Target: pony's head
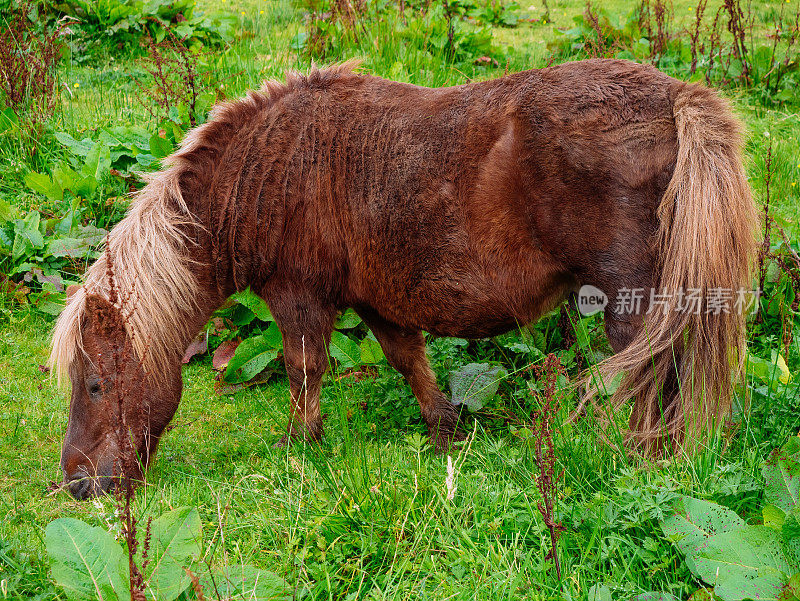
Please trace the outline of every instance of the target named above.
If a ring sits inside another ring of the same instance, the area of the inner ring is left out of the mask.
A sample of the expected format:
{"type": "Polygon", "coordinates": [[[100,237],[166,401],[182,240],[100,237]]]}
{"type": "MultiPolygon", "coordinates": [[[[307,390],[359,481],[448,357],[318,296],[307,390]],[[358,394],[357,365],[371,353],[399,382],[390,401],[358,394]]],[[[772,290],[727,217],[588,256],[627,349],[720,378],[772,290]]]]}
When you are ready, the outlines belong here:
{"type": "Polygon", "coordinates": [[[192,241],[186,237],[193,223],[177,186],[178,173],[174,169],[159,173],[137,197],[129,213],[109,234],[104,252],[86,272],[84,286],[69,287],[67,303],[54,329],[50,362],[61,384],[71,383],[69,418],[60,460],[65,484],[77,499],[108,492],[119,473],[136,479],[142,476],[161,436],[178,407],[181,391],[181,355],[203,321],[197,321],[198,299],[202,296],[193,270],[198,268],[191,255],[192,241]]]}
{"type": "Polygon", "coordinates": [[[70,300],[80,312],[75,351],[67,369],[71,390],[68,425],[61,453],[61,465],[65,484],[77,499],[107,493],[113,486],[116,478],[124,468],[128,476],[138,480],[142,477],[161,435],[177,409],[182,387],[179,363],[162,366],[157,378],[148,376],[126,328],[122,312],[103,296],[78,290],[70,300]]]}

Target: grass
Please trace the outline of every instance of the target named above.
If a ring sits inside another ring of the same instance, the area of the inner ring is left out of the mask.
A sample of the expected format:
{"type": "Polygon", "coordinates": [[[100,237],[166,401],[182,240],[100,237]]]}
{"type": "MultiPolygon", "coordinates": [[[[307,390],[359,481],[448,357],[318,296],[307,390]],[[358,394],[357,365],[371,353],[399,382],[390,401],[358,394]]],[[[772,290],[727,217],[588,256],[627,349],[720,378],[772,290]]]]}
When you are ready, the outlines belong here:
{"type": "MultiPolygon", "coordinates": [[[[322,392],[327,434],[323,445],[275,449],[287,421],[288,387],[285,377],[232,394],[218,395],[207,356],[185,367],[183,401],[135,503],[140,519],[186,504],[199,508],[204,526],[204,555],[213,566],[242,562],[271,570],[314,599],[586,599],[595,585],[608,585],[616,599],[629,599],[647,591],[664,591],[686,599],[699,587],[676,548],[662,535],[657,523],[677,495],[686,494],[719,501],[753,522],[760,521],[760,465],[767,452],[785,436],[743,415],[736,431],[710,441],[707,449],[692,460],[680,457],[653,464],[644,464],[601,444],[593,416],[560,427],[556,437],[560,495],[556,515],[566,528],[558,547],[565,581],[558,583],[545,556],[551,541],[537,506],[534,448],[524,421],[508,412],[530,410],[529,376],[520,373],[503,384],[495,405],[475,416],[465,414],[466,443],[453,454],[456,492],[447,499],[447,458],[430,453],[414,398],[398,374],[382,365],[375,379],[327,378],[322,392]]],[[[31,309],[16,307],[0,321],[0,546],[0,598],[65,598],[52,582],[43,545],[43,527],[58,517],[77,517],[96,525],[118,528],[112,499],[76,502],[65,492],[47,493],[48,481],[60,481],[59,452],[67,420],[67,400],[40,367],[46,360],[51,319],[31,309]]],[[[234,97],[289,68],[306,68],[309,62],[292,48],[292,41],[303,28],[300,9],[281,0],[205,0],[200,8],[230,11],[238,18],[242,35],[231,45],[202,57],[218,98],[234,97]]],[[[132,124],[156,127],[132,78],[143,75],[142,67],[133,57],[109,52],[90,65],[64,61],[62,104],[50,127],[79,139],[99,127],[132,124]]],[[[774,218],[796,239],[800,220],[800,116],[794,110],[768,108],[743,91],[732,91],[731,100],[747,126],[747,167],[757,198],[763,198],[766,147],[772,140],[774,218]]],[[[506,66],[457,69],[439,58],[418,53],[382,23],[375,38],[362,38],[359,47],[333,61],[360,55],[371,72],[424,85],[451,85],[501,75],[506,66]]],[[[549,44],[584,8],[578,0],[550,0],[551,24],[525,23],[514,29],[493,28],[495,47],[501,47],[510,71],[545,65],[549,44]]],[[[17,144],[0,146],[8,165],[0,194],[21,209],[41,208],[43,201],[21,183],[27,165],[17,144]]],[[[455,347],[436,341],[431,353],[440,384],[446,387],[448,371],[462,363],[500,356],[491,342],[455,347]]],[[[797,404],[797,388],[782,387],[762,401],[791,420],[797,404]]],[[[674,0],[677,24],[688,24],[694,2],[674,0]]],[[[623,20],[632,3],[616,0],[602,4],[609,13],[623,20]]],[[[797,338],[787,361],[793,375],[800,367],[797,338]]],[[[56,146],[45,150],[45,163],[63,154],[56,146]]],[[[537,2],[520,10],[534,16],[543,9],[537,2]]],[[[754,0],[755,11],[766,11],[772,3],[754,0]]],[[[591,336],[600,347],[605,344],[599,331],[591,336]]],[[[565,397],[561,420],[573,398],[565,397]]]]}
{"type": "MultiPolygon", "coordinates": [[[[274,449],[284,423],[288,388],[283,381],[222,397],[214,393],[207,359],[186,367],[184,399],[136,501],[140,517],[184,505],[197,506],[203,519],[205,548],[217,563],[241,561],[272,570],[311,592],[312,598],[441,599],[511,599],[568,595],[583,599],[592,585],[605,582],[627,596],[663,588],[683,598],[693,591],[688,571],[673,548],[659,536],[657,521],[677,493],[719,499],[745,514],[756,506],[760,492],[752,481],[757,480],[762,451],[746,434],[734,445],[718,439],[694,461],[669,461],[646,467],[598,443],[591,419],[562,427],[556,438],[559,471],[564,471],[557,517],[568,527],[560,545],[564,594],[543,559],[550,539],[536,506],[535,463],[530,439],[484,420],[467,419],[469,441],[454,455],[456,495],[448,502],[446,492],[446,458],[428,451],[419,419],[406,428],[388,428],[378,420],[387,412],[380,394],[368,380],[350,386],[329,380],[322,393],[328,434],[322,446],[274,449]]],[[[42,530],[50,520],[70,515],[101,525],[115,524],[113,501],[76,502],[65,493],[47,494],[46,483],[60,478],[57,462],[67,416],[63,397],[38,366],[45,360],[47,323],[33,313],[16,321],[3,333],[0,369],[9,376],[0,391],[5,402],[0,423],[4,438],[0,459],[6,470],[0,481],[0,537],[6,553],[30,560],[30,592],[52,591],[42,551],[42,530]]],[[[385,366],[386,385],[404,386],[385,366]]],[[[0,580],[11,570],[0,554],[0,580]]]]}

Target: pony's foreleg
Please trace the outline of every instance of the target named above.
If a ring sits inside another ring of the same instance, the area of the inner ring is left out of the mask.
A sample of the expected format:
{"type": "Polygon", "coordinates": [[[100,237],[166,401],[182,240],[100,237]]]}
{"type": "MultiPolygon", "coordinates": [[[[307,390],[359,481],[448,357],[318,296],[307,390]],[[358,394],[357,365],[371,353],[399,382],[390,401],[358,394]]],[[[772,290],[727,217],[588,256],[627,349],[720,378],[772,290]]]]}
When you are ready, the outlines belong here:
{"type": "Polygon", "coordinates": [[[290,438],[305,438],[309,440],[319,440],[324,432],[319,400],[322,378],[328,366],[327,349],[331,334],[336,313],[334,309],[326,309],[316,306],[301,306],[296,302],[287,303],[289,310],[284,310],[279,303],[270,303],[274,315],[283,337],[284,361],[290,385],[291,402],[290,407],[290,419],[287,434],[279,444],[286,444],[290,438]]]}
{"type": "Polygon", "coordinates": [[[458,414],[448,398],[438,387],[434,373],[427,359],[424,338],[420,330],[407,330],[387,321],[371,310],[358,310],[359,314],[379,341],[390,365],[402,374],[410,386],[420,406],[422,416],[427,426],[430,438],[437,451],[447,451],[454,440],[463,439],[463,435],[457,429],[458,414]]]}

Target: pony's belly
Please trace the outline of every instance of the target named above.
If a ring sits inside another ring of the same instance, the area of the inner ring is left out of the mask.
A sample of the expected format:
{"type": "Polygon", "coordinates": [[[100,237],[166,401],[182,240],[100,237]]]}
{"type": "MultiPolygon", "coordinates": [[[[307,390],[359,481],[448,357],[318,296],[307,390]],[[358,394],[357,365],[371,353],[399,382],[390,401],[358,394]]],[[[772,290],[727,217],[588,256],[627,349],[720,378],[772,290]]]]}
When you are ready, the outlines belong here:
{"type": "Polygon", "coordinates": [[[538,280],[530,285],[501,286],[494,282],[485,282],[483,286],[442,285],[441,280],[437,285],[425,286],[408,294],[402,293],[380,300],[374,297],[367,304],[389,321],[410,329],[420,329],[439,336],[465,338],[486,338],[502,334],[532,322],[559,304],[574,286],[569,277],[538,280]]]}
{"type": "Polygon", "coordinates": [[[510,316],[482,315],[475,315],[473,320],[465,319],[459,323],[446,322],[442,323],[432,323],[427,327],[419,328],[439,336],[473,339],[480,338],[487,338],[503,334],[525,324],[510,316]]]}

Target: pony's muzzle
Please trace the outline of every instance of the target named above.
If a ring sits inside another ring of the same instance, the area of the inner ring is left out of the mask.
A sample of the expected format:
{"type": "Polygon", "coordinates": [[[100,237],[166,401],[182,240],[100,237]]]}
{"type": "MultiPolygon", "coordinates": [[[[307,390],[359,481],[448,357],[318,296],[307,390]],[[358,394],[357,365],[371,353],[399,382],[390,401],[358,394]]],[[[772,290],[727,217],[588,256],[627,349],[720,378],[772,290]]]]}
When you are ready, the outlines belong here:
{"type": "Polygon", "coordinates": [[[92,479],[89,475],[78,474],[69,478],[68,488],[73,497],[79,500],[83,500],[89,497],[92,488],[92,479]]]}
{"type": "Polygon", "coordinates": [[[85,500],[92,497],[108,494],[112,490],[113,480],[111,477],[99,475],[95,476],[89,475],[85,467],[80,466],[77,471],[72,474],[65,477],[65,484],[69,491],[76,500],[85,500]]]}

